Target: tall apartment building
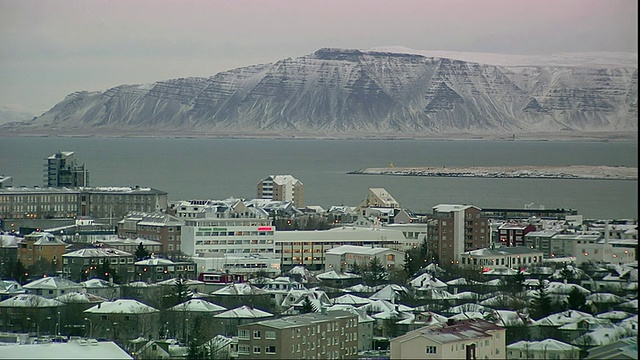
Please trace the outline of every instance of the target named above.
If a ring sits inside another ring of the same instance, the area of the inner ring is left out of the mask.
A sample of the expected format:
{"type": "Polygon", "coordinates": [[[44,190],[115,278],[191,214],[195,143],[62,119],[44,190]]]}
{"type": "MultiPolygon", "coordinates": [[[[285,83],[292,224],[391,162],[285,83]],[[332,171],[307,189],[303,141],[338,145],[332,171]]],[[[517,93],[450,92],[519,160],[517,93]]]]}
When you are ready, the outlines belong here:
{"type": "Polygon", "coordinates": [[[74,156],[74,152],[63,152],[61,151],[52,155],[46,159],[46,166],[44,174],[44,183],[46,187],[83,187],[89,185],[89,173],[84,164],[80,165],[77,162],[74,156]]]}
{"type": "Polygon", "coordinates": [[[304,206],[304,188],[302,182],[290,175],[271,175],[259,181],[257,188],[257,198],[262,199],[271,199],[281,201],[292,201],[295,207],[300,208],[304,206]]]}
{"type": "Polygon", "coordinates": [[[498,227],[498,237],[499,237],[496,241],[497,245],[502,246],[525,246],[525,237],[527,234],[536,230],[535,226],[531,224],[526,224],[511,222],[503,224],[498,227]]]}
{"type": "Polygon", "coordinates": [[[332,311],[324,313],[311,313],[300,315],[284,317],[278,319],[255,322],[238,326],[238,359],[358,359],[358,315],[345,311],[332,311]]]}
{"type": "Polygon", "coordinates": [[[491,231],[489,219],[482,217],[482,210],[477,207],[469,205],[457,205],[441,204],[434,207],[432,217],[429,221],[427,229],[427,241],[428,247],[432,255],[442,264],[459,264],[460,258],[460,254],[467,251],[489,247],[491,238],[491,231]]]}

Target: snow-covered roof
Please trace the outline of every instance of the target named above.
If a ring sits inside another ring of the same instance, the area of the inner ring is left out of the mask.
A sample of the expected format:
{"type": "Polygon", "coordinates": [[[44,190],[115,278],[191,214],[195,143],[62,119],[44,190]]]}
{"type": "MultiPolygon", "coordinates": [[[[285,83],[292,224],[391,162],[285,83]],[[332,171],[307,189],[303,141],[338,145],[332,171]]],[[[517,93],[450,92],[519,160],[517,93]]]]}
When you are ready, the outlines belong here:
{"type": "Polygon", "coordinates": [[[597,314],[594,316],[597,318],[607,319],[615,321],[616,320],[622,320],[630,317],[632,315],[631,314],[624,311],[612,310],[614,311],[610,311],[597,314]]]}
{"type": "Polygon", "coordinates": [[[547,291],[552,294],[568,294],[574,289],[579,290],[582,294],[589,295],[591,291],[579,285],[571,283],[554,282],[550,282],[548,285],[547,291]]]}
{"type": "Polygon", "coordinates": [[[135,265],[140,266],[157,266],[170,265],[174,265],[174,262],[168,259],[152,257],[152,258],[147,259],[138,261],[135,262],[135,265]]]}
{"type": "Polygon", "coordinates": [[[236,308],[225,311],[213,316],[216,318],[262,318],[274,316],[271,313],[254,308],[246,306],[242,306],[237,308],[236,308]]]}
{"type": "Polygon", "coordinates": [[[428,287],[435,288],[446,288],[447,284],[427,273],[423,273],[410,281],[409,283],[412,287],[417,288],[424,288],[428,287]]]}
{"type": "Polygon", "coordinates": [[[61,255],[64,257],[85,257],[89,258],[112,257],[130,257],[134,256],[130,253],[116,249],[108,248],[84,248],[71,252],[61,255]]]}
{"type": "Polygon", "coordinates": [[[450,319],[458,321],[473,319],[483,319],[483,321],[486,314],[486,313],[475,311],[471,311],[467,312],[464,312],[458,313],[447,318],[450,319]]]}
{"type": "Polygon", "coordinates": [[[375,255],[384,253],[388,251],[393,250],[388,248],[380,248],[382,247],[375,248],[363,246],[347,245],[343,245],[327,250],[325,254],[337,254],[341,255],[345,254],[350,253],[375,256],[375,255]]]}
{"type": "MultiPolygon", "coordinates": [[[[154,283],[157,285],[169,286],[173,286],[177,284],[178,278],[171,278],[173,279],[169,279],[154,283]]],[[[183,279],[183,284],[189,286],[202,285],[205,283],[203,282],[198,280],[190,279],[183,279]]]]}
{"type": "Polygon", "coordinates": [[[546,339],[541,341],[519,341],[511,344],[507,346],[507,350],[532,351],[580,351],[580,348],[554,339],[546,339]]]}
{"type": "Polygon", "coordinates": [[[93,294],[82,292],[72,292],[59,296],[54,299],[66,304],[73,303],[98,303],[107,301],[107,299],[93,294]]]}
{"type": "Polygon", "coordinates": [[[316,279],[323,280],[335,280],[354,279],[362,277],[358,275],[357,274],[347,273],[339,273],[334,270],[332,270],[327,272],[316,275],[316,279]]]}
{"type": "Polygon", "coordinates": [[[59,277],[44,277],[46,278],[41,278],[24,285],[23,288],[30,290],[37,289],[68,289],[75,288],[79,289],[83,287],[81,285],[70,280],[59,277]]]}
{"type": "Polygon", "coordinates": [[[455,278],[457,279],[453,279],[446,282],[446,284],[450,286],[455,285],[477,285],[481,283],[474,280],[463,278],[455,278]]]}
{"type": "Polygon", "coordinates": [[[10,345],[1,346],[0,357],[10,359],[84,359],[88,360],[93,359],[133,359],[133,357],[113,342],[99,342],[95,340],[82,340],[78,341],[73,341],[58,343],[32,344],[10,345]]]}
{"type": "Polygon", "coordinates": [[[458,293],[454,294],[451,294],[451,299],[464,300],[476,300],[482,298],[482,295],[472,292],[467,291],[458,293]]]}
{"type": "Polygon", "coordinates": [[[465,303],[467,304],[463,304],[451,307],[446,310],[446,312],[454,314],[462,313],[477,312],[484,313],[494,311],[491,308],[474,303],[465,303]]]}
{"type": "MultiPolygon", "coordinates": [[[[605,326],[601,326],[592,331],[581,336],[572,341],[572,344],[580,346],[584,344],[588,344],[591,346],[595,346],[606,345],[618,340],[629,336],[630,334],[629,330],[621,326],[612,324],[605,326]]],[[[637,336],[637,326],[634,334],[637,336]]]]}
{"type": "Polygon", "coordinates": [[[352,305],[359,306],[370,303],[371,301],[370,299],[361,297],[354,295],[350,294],[346,294],[332,299],[333,304],[347,304],[352,305]]]}
{"type": "Polygon", "coordinates": [[[209,313],[220,312],[226,310],[226,308],[211,302],[201,299],[192,299],[176,305],[167,310],[173,311],[192,312],[204,312],[209,313]]]}
{"type": "Polygon", "coordinates": [[[93,288],[104,288],[116,287],[120,286],[116,284],[112,284],[105,280],[97,278],[93,278],[80,283],[79,284],[84,288],[90,289],[93,288]]]}
{"type": "Polygon", "coordinates": [[[591,302],[594,303],[620,303],[624,301],[625,300],[621,297],[617,295],[610,293],[592,293],[586,297],[586,300],[591,302]]]}
{"type": "Polygon", "coordinates": [[[346,292],[370,293],[373,293],[381,289],[383,286],[377,285],[379,286],[372,286],[361,284],[358,284],[342,289],[346,292]]]}
{"type": "Polygon", "coordinates": [[[395,284],[388,284],[378,291],[369,297],[369,299],[376,300],[382,300],[395,301],[397,297],[403,294],[407,294],[409,293],[408,289],[402,286],[395,284]]]}
{"type": "Polygon", "coordinates": [[[238,283],[236,284],[230,284],[215,291],[211,292],[212,295],[231,295],[235,296],[242,295],[251,295],[264,294],[268,292],[248,283],[238,283]]]}
{"type": "Polygon", "coordinates": [[[0,307],[13,307],[34,308],[55,307],[62,306],[62,303],[54,299],[49,299],[38,295],[30,294],[20,294],[7,299],[0,302],[0,307]]]}
{"type": "Polygon", "coordinates": [[[94,306],[84,311],[85,313],[98,314],[111,314],[115,313],[130,314],[144,314],[158,312],[159,310],[133,299],[119,299],[114,301],[108,301],[94,306]]]}
{"type": "Polygon", "coordinates": [[[543,326],[548,326],[559,327],[566,324],[572,323],[579,320],[589,319],[594,317],[590,314],[575,310],[566,311],[555,313],[542,318],[534,322],[534,325],[543,326]]]}

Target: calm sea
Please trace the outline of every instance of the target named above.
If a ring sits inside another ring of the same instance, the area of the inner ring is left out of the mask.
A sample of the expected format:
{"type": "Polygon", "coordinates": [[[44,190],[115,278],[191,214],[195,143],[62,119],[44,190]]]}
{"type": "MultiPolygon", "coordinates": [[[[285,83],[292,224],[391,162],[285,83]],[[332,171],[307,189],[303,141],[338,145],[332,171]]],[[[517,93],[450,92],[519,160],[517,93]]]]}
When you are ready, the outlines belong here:
{"type": "Polygon", "coordinates": [[[468,204],[484,207],[523,208],[525,204],[543,205],[546,209],[565,208],[575,209],[587,218],[615,219],[638,218],[638,181],[598,180],[530,179],[437,178],[364,175],[346,175],[348,171],[369,167],[402,166],[593,165],[620,165],[638,167],[638,142],[537,141],[421,140],[286,140],[163,138],[92,138],[58,137],[0,138],[0,175],[12,176],[14,186],[42,186],[44,159],[58,151],[75,151],[77,160],[89,169],[92,186],[139,186],[151,187],[168,192],[170,200],[196,199],[255,198],[257,182],[270,174],[290,174],[302,181],[305,188],[305,205],[319,205],[325,208],[335,205],[357,205],[365,198],[370,187],[382,187],[391,193],[402,206],[416,212],[430,212],[433,206],[442,203],[468,204]]]}

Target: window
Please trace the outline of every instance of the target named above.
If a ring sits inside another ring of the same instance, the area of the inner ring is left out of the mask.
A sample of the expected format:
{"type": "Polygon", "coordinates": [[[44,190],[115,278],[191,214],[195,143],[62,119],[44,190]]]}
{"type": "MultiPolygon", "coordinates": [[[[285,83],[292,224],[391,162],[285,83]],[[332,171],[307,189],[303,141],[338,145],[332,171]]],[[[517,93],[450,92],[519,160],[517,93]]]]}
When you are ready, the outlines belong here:
{"type": "Polygon", "coordinates": [[[276,352],[276,347],[272,345],[268,346],[265,346],[265,353],[268,354],[275,354],[276,352]]]}
{"type": "Polygon", "coordinates": [[[276,335],[275,331],[265,331],[265,339],[276,339],[276,335]]]}
{"type": "Polygon", "coordinates": [[[435,354],[437,353],[437,349],[436,346],[426,346],[426,354],[435,354]]]}
{"type": "Polygon", "coordinates": [[[253,333],[253,338],[256,339],[260,339],[261,337],[261,331],[259,330],[254,330],[253,333]]]}
{"type": "Polygon", "coordinates": [[[250,334],[249,330],[238,330],[238,338],[241,339],[245,340],[249,340],[249,336],[250,334]]]}
{"type": "Polygon", "coordinates": [[[241,344],[239,345],[238,346],[238,354],[249,355],[249,352],[250,348],[248,344],[241,344]]]}
{"type": "Polygon", "coordinates": [[[253,353],[256,354],[260,354],[261,350],[260,352],[260,346],[256,345],[254,345],[253,348],[253,353]]]}

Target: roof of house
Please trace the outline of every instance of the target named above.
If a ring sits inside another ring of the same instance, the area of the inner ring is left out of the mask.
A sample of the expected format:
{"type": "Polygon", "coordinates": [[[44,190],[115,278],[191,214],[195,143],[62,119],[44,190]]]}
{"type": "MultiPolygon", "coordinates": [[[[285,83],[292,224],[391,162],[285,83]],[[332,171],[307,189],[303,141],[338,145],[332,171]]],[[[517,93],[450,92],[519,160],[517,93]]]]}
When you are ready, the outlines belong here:
{"type": "Polygon", "coordinates": [[[127,252],[115,249],[107,248],[84,248],[71,252],[61,255],[64,257],[84,257],[89,258],[112,257],[120,257],[125,256],[132,257],[133,255],[127,252]]]}
{"type": "Polygon", "coordinates": [[[495,331],[504,331],[504,329],[488,321],[481,319],[470,319],[468,320],[456,321],[452,324],[446,323],[440,323],[415,330],[392,340],[402,342],[418,337],[423,337],[440,344],[463,341],[474,340],[481,338],[492,337],[491,333],[495,331]]]}
{"type": "Polygon", "coordinates": [[[243,305],[243,306],[225,311],[213,316],[216,318],[260,318],[269,317],[273,316],[273,314],[259,309],[248,307],[243,305]]]}
{"type": "Polygon", "coordinates": [[[331,271],[323,273],[316,275],[316,279],[323,280],[329,280],[350,279],[361,278],[361,276],[356,274],[348,273],[339,273],[334,270],[331,270],[331,271]]]}
{"type": "Polygon", "coordinates": [[[83,286],[70,280],[59,277],[46,277],[35,280],[29,283],[24,285],[23,288],[30,290],[37,289],[60,289],[81,288],[83,286]]]}
{"type": "Polygon", "coordinates": [[[340,254],[340,255],[349,253],[365,255],[371,255],[375,256],[375,255],[384,253],[390,251],[397,251],[389,248],[383,248],[379,247],[375,248],[364,246],[346,245],[342,245],[328,250],[327,249],[326,254],[340,254]]]}
{"type": "Polygon", "coordinates": [[[133,299],[119,299],[117,300],[100,303],[84,311],[85,313],[100,314],[111,314],[115,313],[130,314],[145,314],[158,312],[159,310],[133,299]]]}
{"type": "Polygon", "coordinates": [[[176,305],[167,310],[173,311],[192,312],[209,313],[220,312],[228,309],[226,308],[211,302],[201,299],[192,299],[176,305]]]}
{"type": "Polygon", "coordinates": [[[606,345],[597,346],[589,349],[589,354],[586,359],[600,360],[615,359],[621,360],[626,359],[638,359],[638,354],[637,337],[630,337],[615,341],[606,345]]]}
{"type": "Polygon", "coordinates": [[[534,325],[543,326],[548,326],[559,327],[566,324],[572,323],[579,320],[593,318],[591,314],[575,310],[569,310],[552,314],[542,318],[534,322],[534,325]]]}
{"type": "Polygon", "coordinates": [[[133,357],[113,342],[104,342],[80,340],[81,341],[71,341],[64,343],[27,344],[2,346],[1,350],[2,354],[1,358],[16,359],[113,359],[133,359],[133,357]]]}
{"type": "Polygon", "coordinates": [[[540,341],[519,341],[511,344],[507,346],[507,350],[518,350],[541,351],[580,351],[580,348],[554,339],[547,339],[540,341]]]}
{"type": "Polygon", "coordinates": [[[321,313],[315,312],[298,315],[288,316],[270,320],[265,320],[254,323],[251,325],[260,325],[270,327],[277,329],[295,328],[297,327],[319,323],[323,323],[329,321],[341,318],[357,316],[356,314],[346,311],[336,310],[331,312],[321,313]]]}
{"type": "Polygon", "coordinates": [[[88,293],[80,292],[70,292],[59,296],[55,298],[57,300],[61,302],[66,304],[73,303],[86,303],[84,304],[93,303],[100,303],[108,300],[103,297],[88,293]]]}
{"type": "Polygon", "coordinates": [[[34,308],[57,307],[64,304],[54,299],[49,299],[38,295],[30,294],[20,294],[7,299],[0,302],[0,307],[15,307],[34,308]]]}
{"type": "Polygon", "coordinates": [[[231,284],[214,291],[210,293],[213,295],[232,295],[236,296],[241,295],[252,295],[263,294],[267,293],[266,291],[248,283],[238,283],[236,284],[231,284]]]}

